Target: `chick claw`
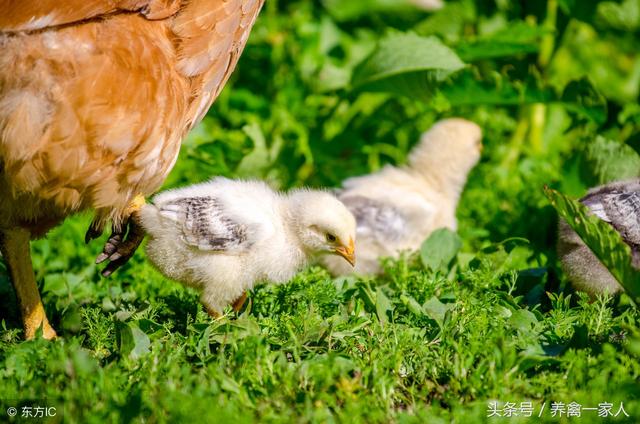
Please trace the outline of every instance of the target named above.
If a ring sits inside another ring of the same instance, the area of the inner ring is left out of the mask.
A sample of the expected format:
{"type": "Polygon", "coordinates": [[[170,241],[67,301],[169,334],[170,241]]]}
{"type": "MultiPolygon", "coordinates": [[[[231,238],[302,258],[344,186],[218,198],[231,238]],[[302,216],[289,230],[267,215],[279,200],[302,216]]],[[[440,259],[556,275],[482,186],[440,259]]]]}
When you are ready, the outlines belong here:
{"type": "Polygon", "coordinates": [[[126,227],[118,231],[114,229],[111,236],[107,241],[102,252],[96,259],[95,263],[99,264],[108,260],[110,262],[102,272],[103,277],[108,277],[116,270],[126,263],[133,255],[143,240],[145,235],[143,228],[137,224],[132,216],[129,220],[126,227]]]}

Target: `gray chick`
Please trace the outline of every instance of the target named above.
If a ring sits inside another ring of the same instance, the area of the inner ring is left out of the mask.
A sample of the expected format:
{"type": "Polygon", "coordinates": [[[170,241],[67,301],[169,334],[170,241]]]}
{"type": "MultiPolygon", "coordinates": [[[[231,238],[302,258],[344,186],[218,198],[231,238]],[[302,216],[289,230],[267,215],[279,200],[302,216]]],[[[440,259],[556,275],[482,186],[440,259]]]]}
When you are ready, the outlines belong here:
{"type": "MultiPolygon", "coordinates": [[[[636,268],[640,268],[640,179],[612,183],[593,188],[580,200],[594,215],[608,223],[619,232],[623,239],[631,248],[632,254],[632,265],[636,268]]],[[[559,232],[558,251],[561,261],[562,268],[569,278],[575,289],[583,291],[594,297],[598,294],[607,293],[614,295],[623,291],[622,287],[615,278],[564,220],[559,221],[559,232]]]]}

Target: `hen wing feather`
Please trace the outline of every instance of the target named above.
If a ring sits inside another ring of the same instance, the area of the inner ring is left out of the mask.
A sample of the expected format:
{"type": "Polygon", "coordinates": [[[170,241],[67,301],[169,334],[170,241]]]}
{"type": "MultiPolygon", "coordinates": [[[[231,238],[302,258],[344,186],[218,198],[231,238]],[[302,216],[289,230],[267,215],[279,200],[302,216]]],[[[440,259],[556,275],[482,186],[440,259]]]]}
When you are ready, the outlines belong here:
{"type": "Polygon", "coordinates": [[[71,24],[119,13],[128,13],[137,12],[149,19],[162,19],[168,17],[177,12],[183,1],[179,0],[66,0],[62,1],[56,0],[0,0],[0,31],[11,32],[40,30],[52,27],[71,24]]]}
{"type": "Polygon", "coordinates": [[[96,210],[96,221],[103,225],[111,219],[118,227],[126,218],[127,208],[136,194],[149,195],[159,187],[176,160],[181,139],[204,115],[224,86],[236,64],[264,0],[0,0],[0,147],[0,160],[10,193],[28,193],[32,201],[29,207],[16,207],[7,213],[10,221],[37,221],[43,209],[39,202],[47,202],[47,207],[54,210],[41,214],[63,216],[88,208],[96,210]]]}

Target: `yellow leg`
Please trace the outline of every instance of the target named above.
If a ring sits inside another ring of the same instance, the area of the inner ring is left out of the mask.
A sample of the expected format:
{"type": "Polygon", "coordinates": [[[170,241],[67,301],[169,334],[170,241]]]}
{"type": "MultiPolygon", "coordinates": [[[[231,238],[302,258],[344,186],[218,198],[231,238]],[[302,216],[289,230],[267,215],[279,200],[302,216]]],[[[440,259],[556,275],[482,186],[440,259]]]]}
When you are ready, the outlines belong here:
{"type": "Polygon", "coordinates": [[[247,296],[247,292],[246,291],[237,299],[236,299],[232,305],[232,307],[235,312],[239,312],[242,308],[246,301],[247,296]]]}
{"type": "MultiPolygon", "coordinates": [[[[240,297],[233,302],[232,307],[235,312],[239,312],[242,308],[246,301],[247,295],[246,290],[240,297]]],[[[203,303],[203,305],[209,316],[215,319],[219,318],[223,315],[216,310],[203,303]]]]}
{"type": "Polygon", "coordinates": [[[211,318],[217,319],[221,317],[221,314],[217,311],[214,309],[213,309],[206,305],[203,305],[208,314],[211,318]]]}
{"type": "Polygon", "coordinates": [[[8,267],[13,285],[21,312],[26,340],[33,339],[38,328],[43,327],[43,338],[52,339],[56,337],[56,333],[49,323],[46,316],[37,287],[30,257],[30,233],[23,229],[12,229],[0,233],[0,250],[8,267]]]}
{"type": "Polygon", "coordinates": [[[133,200],[129,205],[126,211],[127,211],[128,215],[133,215],[141,209],[146,203],[145,197],[139,194],[135,196],[133,200]]]}

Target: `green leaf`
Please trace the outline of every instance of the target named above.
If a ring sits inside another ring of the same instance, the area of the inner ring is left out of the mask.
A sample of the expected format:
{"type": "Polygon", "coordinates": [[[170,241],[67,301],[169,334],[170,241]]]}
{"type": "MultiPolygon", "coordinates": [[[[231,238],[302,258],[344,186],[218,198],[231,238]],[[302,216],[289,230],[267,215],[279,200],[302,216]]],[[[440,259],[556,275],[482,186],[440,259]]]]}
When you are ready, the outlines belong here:
{"type": "Polygon", "coordinates": [[[400,299],[407,308],[409,311],[418,316],[423,316],[425,313],[421,306],[412,296],[404,294],[400,296],[400,299]]]}
{"type": "Polygon", "coordinates": [[[640,28],[640,0],[626,0],[619,4],[611,1],[599,3],[597,7],[597,16],[608,25],[613,28],[625,31],[633,31],[640,28]]]}
{"type": "Polygon", "coordinates": [[[460,106],[495,105],[511,105],[515,106],[536,103],[556,103],[599,124],[604,123],[606,119],[606,100],[599,94],[588,80],[584,79],[573,81],[568,84],[561,94],[557,94],[552,87],[544,85],[532,77],[525,81],[511,80],[502,74],[493,74],[491,79],[479,79],[470,71],[465,71],[454,76],[447,82],[441,85],[434,101],[446,105],[445,109],[460,106]]]}
{"type": "Polygon", "coordinates": [[[381,40],[379,44],[369,57],[355,68],[351,83],[354,88],[365,91],[372,91],[387,92],[425,100],[430,98],[438,84],[451,74],[462,69],[465,65],[452,50],[447,47],[434,37],[422,37],[412,33],[405,34],[392,34],[381,40]]]}
{"type": "Polygon", "coordinates": [[[436,35],[448,42],[453,42],[459,40],[463,32],[464,25],[473,24],[477,19],[477,12],[475,3],[472,1],[463,1],[461,2],[445,2],[443,8],[432,14],[414,27],[413,30],[420,35],[426,36],[429,35],[436,35]]]}
{"type": "Polygon", "coordinates": [[[220,387],[226,391],[238,395],[241,391],[241,387],[234,379],[230,377],[225,374],[222,374],[217,377],[220,379],[220,387]]]}
{"type": "Polygon", "coordinates": [[[425,302],[422,306],[422,308],[428,316],[436,321],[442,329],[446,312],[452,307],[446,304],[442,303],[437,297],[433,296],[425,302]]]}
{"type": "Polygon", "coordinates": [[[512,23],[507,27],[499,31],[473,41],[465,41],[458,44],[455,49],[462,60],[468,62],[486,59],[510,56],[521,54],[533,53],[538,52],[541,38],[549,32],[541,27],[533,25],[521,21],[517,21],[512,23]]]}
{"type": "Polygon", "coordinates": [[[393,306],[391,302],[387,296],[386,296],[381,288],[378,288],[376,292],[376,313],[381,324],[383,325],[387,323],[388,319],[387,313],[393,311],[393,306]]]}
{"type": "Polygon", "coordinates": [[[592,143],[588,144],[586,152],[586,161],[589,169],[595,177],[598,185],[618,180],[626,179],[640,176],[640,155],[632,148],[627,144],[607,139],[599,135],[592,143]]]}
{"type": "MultiPolygon", "coordinates": [[[[628,47],[628,43],[621,38],[612,36],[602,37],[602,31],[588,24],[578,22],[572,19],[569,23],[548,67],[546,72],[549,83],[557,87],[564,87],[569,81],[574,80],[579,76],[588,76],[593,85],[610,101],[621,103],[637,103],[637,99],[640,92],[640,56],[628,47]]],[[[627,34],[630,44],[633,38],[633,34],[627,34]]]]}
{"type": "Polygon", "coordinates": [[[358,293],[360,298],[363,302],[366,309],[372,311],[376,309],[376,302],[374,299],[374,295],[369,285],[367,284],[358,284],[358,293]]]}
{"type": "Polygon", "coordinates": [[[581,79],[570,81],[565,87],[560,97],[556,99],[551,100],[550,103],[557,103],[561,104],[571,111],[582,115],[599,124],[603,124],[606,120],[607,116],[606,99],[599,93],[591,82],[586,77],[581,79]]]}
{"type": "Polygon", "coordinates": [[[433,232],[422,245],[420,249],[420,257],[425,268],[434,271],[439,271],[446,270],[456,256],[462,245],[460,238],[456,233],[449,229],[445,228],[441,228],[433,232]]]}
{"type": "Polygon", "coordinates": [[[533,326],[538,323],[536,316],[530,311],[526,309],[516,309],[509,318],[509,324],[516,329],[525,332],[530,332],[533,326]]]}
{"type": "Polygon", "coordinates": [[[138,359],[150,352],[150,338],[139,328],[138,324],[134,322],[124,323],[120,321],[116,321],[116,325],[118,329],[118,343],[120,354],[125,357],[134,360],[138,359]]]}
{"type": "Polygon", "coordinates": [[[243,127],[243,131],[248,135],[253,142],[254,146],[252,151],[241,160],[236,169],[236,174],[240,177],[259,177],[263,175],[265,169],[267,169],[271,162],[270,157],[265,138],[257,122],[243,127]]]}
{"type": "Polygon", "coordinates": [[[335,19],[339,21],[344,21],[356,19],[365,16],[369,16],[373,13],[378,12],[386,13],[403,12],[415,13],[416,3],[409,0],[363,0],[355,1],[333,0],[323,0],[322,3],[335,19]]]}
{"type": "Polygon", "coordinates": [[[622,239],[620,235],[612,226],[601,220],[589,212],[588,208],[577,201],[569,199],[560,193],[545,186],[545,192],[551,203],[561,216],[581,238],[622,286],[637,305],[640,301],[640,273],[632,267],[632,256],[630,248],[622,239]]]}

